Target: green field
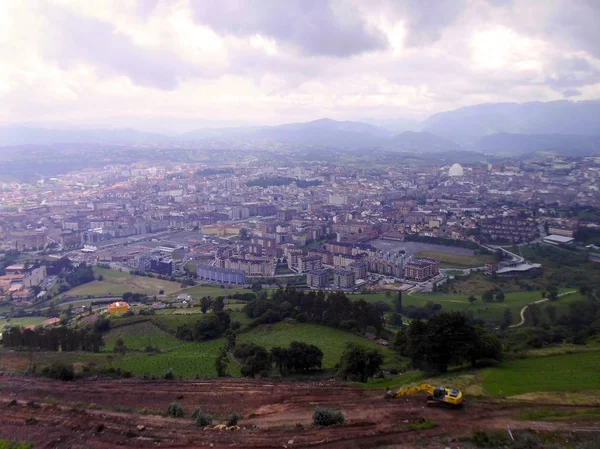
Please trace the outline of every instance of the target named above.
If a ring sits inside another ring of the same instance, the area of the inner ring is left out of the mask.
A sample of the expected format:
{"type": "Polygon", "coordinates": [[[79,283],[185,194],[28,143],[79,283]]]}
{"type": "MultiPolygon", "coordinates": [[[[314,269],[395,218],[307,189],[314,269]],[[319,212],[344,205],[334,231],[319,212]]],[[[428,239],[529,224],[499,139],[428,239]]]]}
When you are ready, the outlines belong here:
{"type": "Polygon", "coordinates": [[[11,318],[10,320],[4,319],[0,319],[0,331],[6,327],[16,326],[23,327],[31,326],[32,325],[37,326],[41,324],[49,318],[45,317],[24,317],[22,318],[11,318]]]}
{"type": "MultiPolygon", "coordinates": [[[[227,286],[221,289],[219,285],[198,285],[186,289],[181,293],[185,293],[191,295],[192,297],[199,298],[206,296],[215,297],[221,296],[226,297],[238,293],[248,293],[252,291],[243,287],[235,286],[227,286]]],[[[271,288],[264,289],[269,293],[274,289],[271,288]]]]}
{"type": "Polygon", "coordinates": [[[158,295],[160,290],[164,290],[165,294],[174,293],[182,289],[178,283],[159,279],[140,276],[131,275],[127,273],[123,273],[113,270],[103,270],[107,274],[101,273],[104,277],[102,281],[94,281],[75,287],[68,291],[58,296],[58,298],[75,296],[86,297],[90,295],[94,297],[121,295],[126,292],[149,294],[149,296],[158,295]]]}
{"type": "Polygon", "coordinates": [[[113,279],[124,278],[130,276],[130,274],[125,272],[119,271],[118,270],[99,267],[93,267],[93,271],[96,276],[102,275],[104,279],[113,279]]]}
{"type": "Polygon", "coordinates": [[[490,255],[470,255],[456,254],[434,251],[423,251],[416,254],[416,257],[424,257],[433,258],[439,260],[441,268],[468,268],[481,267],[488,263],[493,263],[495,260],[494,256],[490,255]]]}
{"type": "MultiPolygon", "coordinates": [[[[468,300],[469,295],[460,294],[424,293],[407,294],[403,293],[402,298],[403,306],[425,306],[429,301],[442,305],[442,311],[450,311],[471,312],[476,317],[492,322],[498,322],[502,319],[505,308],[509,308],[513,316],[513,324],[520,320],[519,315],[521,308],[542,298],[540,291],[528,291],[505,292],[505,302],[498,302],[494,301],[489,303],[483,302],[480,295],[476,295],[477,301],[471,305],[468,300]]],[[[394,309],[397,293],[392,291],[388,297],[385,293],[373,293],[348,296],[352,300],[363,299],[368,302],[384,302],[394,309]]],[[[570,302],[581,298],[578,292],[571,295],[566,295],[551,303],[557,307],[566,310],[570,302]]],[[[559,289],[560,294],[574,289],[559,289]]]]}
{"type": "Polygon", "coordinates": [[[287,347],[293,341],[298,341],[318,346],[324,352],[323,363],[323,368],[332,368],[338,363],[348,343],[354,343],[380,350],[385,358],[384,366],[399,367],[405,364],[391,349],[383,347],[362,337],[343,331],[327,327],[310,324],[296,324],[279,323],[269,326],[262,326],[246,333],[238,334],[238,342],[251,342],[269,348],[276,346],[282,346],[287,347]]]}
{"type": "Polygon", "coordinates": [[[496,367],[489,369],[483,376],[483,385],[486,391],[491,395],[511,396],[533,392],[544,392],[565,391],[578,392],[585,391],[600,390],[600,376],[598,370],[600,363],[600,351],[589,352],[507,361],[496,367]]]}
{"type": "MultiPolygon", "coordinates": [[[[118,367],[132,372],[136,375],[151,374],[161,375],[166,368],[173,368],[179,377],[216,377],[215,360],[225,341],[220,339],[203,342],[181,342],[172,335],[163,331],[150,321],[147,321],[112,329],[105,338],[106,345],[104,351],[112,352],[117,339],[122,338],[129,352],[123,357],[115,355],[109,366],[118,367]],[[160,354],[150,354],[143,352],[148,344],[159,348],[160,354]]],[[[362,338],[346,332],[321,326],[306,324],[293,324],[279,323],[272,326],[262,326],[249,332],[238,334],[237,343],[254,343],[270,349],[274,346],[288,346],[294,340],[316,345],[324,352],[323,368],[332,368],[338,363],[347,343],[351,342],[378,349],[384,354],[386,366],[397,367],[406,364],[393,351],[362,338]]],[[[239,367],[231,361],[228,372],[232,375],[239,375],[239,367]]],[[[186,315],[170,315],[177,319],[185,319],[186,315]]],[[[160,319],[172,320],[166,315],[161,315],[160,319]]],[[[177,321],[168,321],[174,326],[177,321]]],[[[198,318],[191,314],[188,318],[198,318]]]]}

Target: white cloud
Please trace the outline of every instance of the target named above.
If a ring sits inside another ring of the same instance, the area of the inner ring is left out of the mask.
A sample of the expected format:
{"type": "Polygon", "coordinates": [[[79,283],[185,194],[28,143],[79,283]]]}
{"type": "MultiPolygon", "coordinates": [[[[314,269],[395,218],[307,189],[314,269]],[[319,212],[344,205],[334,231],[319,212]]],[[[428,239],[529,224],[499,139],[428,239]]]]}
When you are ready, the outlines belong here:
{"type": "Polygon", "coordinates": [[[191,129],[194,121],[277,123],[328,116],[341,119],[410,117],[423,118],[432,113],[481,102],[551,100],[564,98],[595,99],[600,95],[600,60],[597,56],[594,29],[574,30],[571,26],[577,14],[586,15],[581,22],[587,26],[596,12],[593,2],[584,1],[561,15],[570,3],[560,0],[537,2],[518,0],[497,5],[483,0],[445,1],[442,9],[414,0],[401,5],[390,0],[363,2],[355,0],[309,0],[290,3],[289,11],[272,7],[272,0],[262,0],[255,11],[227,11],[231,1],[215,2],[215,9],[198,11],[198,1],[105,0],[94,2],[59,0],[0,1],[0,123],[63,123],[67,125],[140,126],[145,118],[153,125],[160,117],[185,121],[191,129]],[[301,15],[299,24],[287,30],[289,14],[301,15]]]}

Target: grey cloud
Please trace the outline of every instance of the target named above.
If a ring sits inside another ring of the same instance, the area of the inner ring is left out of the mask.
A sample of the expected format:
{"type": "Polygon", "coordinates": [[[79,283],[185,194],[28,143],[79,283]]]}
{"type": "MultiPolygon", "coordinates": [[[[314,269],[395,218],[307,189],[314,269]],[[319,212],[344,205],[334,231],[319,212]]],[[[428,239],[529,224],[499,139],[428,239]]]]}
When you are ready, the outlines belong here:
{"type": "Polygon", "coordinates": [[[546,81],[550,87],[556,90],[561,91],[568,88],[572,88],[590,85],[600,82],[600,71],[593,66],[585,59],[577,57],[571,57],[567,58],[561,58],[555,61],[552,66],[552,75],[548,77],[546,81]]]}
{"type": "Polygon", "coordinates": [[[588,52],[596,57],[600,57],[600,1],[596,0],[562,0],[554,11],[552,18],[545,26],[545,32],[550,36],[555,35],[571,44],[577,48],[588,52]]]}
{"type": "Polygon", "coordinates": [[[221,1],[192,1],[192,6],[197,20],[210,27],[217,32],[241,36],[249,36],[258,33],[296,46],[303,54],[340,57],[347,57],[365,52],[386,48],[388,44],[387,38],[380,30],[369,27],[356,8],[349,4],[343,4],[332,0],[223,0],[221,1]]]}
{"type": "Polygon", "coordinates": [[[198,74],[197,68],[183,60],[172,52],[136,46],[128,37],[117,33],[111,25],[97,19],[76,15],[65,9],[46,5],[44,12],[49,25],[44,44],[44,54],[56,60],[63,66],[83,61],[94,64],[100,71],[123,74],[136,84],[170,90],[176,88],[180,79],[198,74]]]}
{"type": "Polygon", "coordinates": [[[562,94],[565,98],[569,98],[571,97],[578,96],[582,93],[579,90],[575,89],[570,89],[563,91],[562,94]]]}
{"type": "Polygon", "coordinates": [[[410,46],[420,46],[430,44],[437,41],[441,38],[443,30],[454,23],[465,7],[465,0],[408,0],[410,1],[400,3],[400,7],[407,21],[408,29],[406,44],[410,46]]]}

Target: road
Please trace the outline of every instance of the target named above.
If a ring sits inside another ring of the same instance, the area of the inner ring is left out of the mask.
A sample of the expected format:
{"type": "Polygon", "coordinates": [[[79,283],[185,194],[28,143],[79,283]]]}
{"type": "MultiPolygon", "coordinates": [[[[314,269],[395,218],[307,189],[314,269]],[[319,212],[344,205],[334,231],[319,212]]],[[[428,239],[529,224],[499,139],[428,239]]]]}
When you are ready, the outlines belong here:
{"type": "MultiPolygon", "coordinates": [[[[510,328],[515,328],[521,326],[525,323],[525,312],[529,305],[526,305],[521,309],[520,314],[521,320],[518,324],[512,325],[511,324],[510,328]]],[[[549,300],[549,298],[544,298],[539,300],[532,303],[533,304],[537,304],[545,302],[549,300]]],[[[573,291],[565,292],[561,294],[558,295],[558,297],[567,296],[565,295],[571,294],[576,292],[574,289],[573,291]]]]}

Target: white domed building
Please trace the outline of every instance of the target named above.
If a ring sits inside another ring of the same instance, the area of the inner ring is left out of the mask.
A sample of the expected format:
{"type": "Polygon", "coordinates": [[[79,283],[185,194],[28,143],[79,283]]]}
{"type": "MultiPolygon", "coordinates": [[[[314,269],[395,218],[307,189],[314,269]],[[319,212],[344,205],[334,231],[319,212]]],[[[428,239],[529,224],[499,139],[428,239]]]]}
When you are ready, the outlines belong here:
{"type": "Polygon", "coordinates": [[[463,169],[461,165],[457,163],[454,163],[450,168],[448,174],[448,176],[453,177],[460,177],[464,175],[464,173],[463,169]]]}

